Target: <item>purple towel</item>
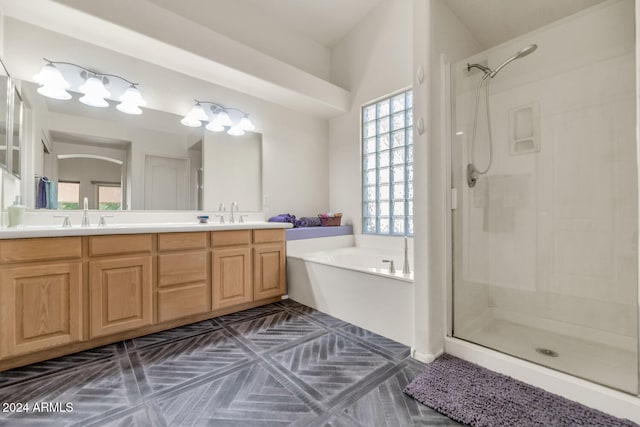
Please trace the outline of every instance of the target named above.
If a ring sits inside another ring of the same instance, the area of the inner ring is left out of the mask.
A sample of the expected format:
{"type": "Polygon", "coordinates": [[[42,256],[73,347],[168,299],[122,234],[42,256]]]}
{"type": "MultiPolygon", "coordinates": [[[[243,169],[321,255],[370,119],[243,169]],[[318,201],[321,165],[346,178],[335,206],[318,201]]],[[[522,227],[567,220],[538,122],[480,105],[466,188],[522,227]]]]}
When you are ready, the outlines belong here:
{"type": "Polygon", "coordinates": [[[300,223],[299,227],[316,227],[321,226],[321,222],[320,218],[316,217],[301,217],[299,221],[300,223]]]}
{"type": "Polygon", "coordinates": [[[299,227],[300,225],[300,221],[296,219],[295,215],[287,214],[280,214],[273,217],[269,218],[269,222],[285,222],[290,223],[294,225],[294,227],[299,227]]]}

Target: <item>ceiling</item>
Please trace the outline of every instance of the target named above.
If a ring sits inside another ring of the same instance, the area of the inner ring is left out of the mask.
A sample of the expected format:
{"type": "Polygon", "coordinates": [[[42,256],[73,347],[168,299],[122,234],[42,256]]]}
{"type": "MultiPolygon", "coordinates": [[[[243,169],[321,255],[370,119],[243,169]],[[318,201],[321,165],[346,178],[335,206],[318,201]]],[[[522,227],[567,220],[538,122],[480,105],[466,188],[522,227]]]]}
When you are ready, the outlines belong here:
{"type": "Polygon", "coordinates": [[[372,10],[384,0],[227,0],[182,0],[178,3],[174,0],[149,0],[150,2],[167,9],[185,18],[216,30],[216,20],[220,16],[224,16],[226,20],[242,19],[242,14],[260,15],[294,32],[307,37],[326,47],[333,47],[372,10]]]}
{"type": "Polygon", "coordinates": [[[447,0],[447,4],[453,12],[462,22],[483,47],[487,49],[529,32],[604,1],[604,0],[471,0],[447,0]]]}

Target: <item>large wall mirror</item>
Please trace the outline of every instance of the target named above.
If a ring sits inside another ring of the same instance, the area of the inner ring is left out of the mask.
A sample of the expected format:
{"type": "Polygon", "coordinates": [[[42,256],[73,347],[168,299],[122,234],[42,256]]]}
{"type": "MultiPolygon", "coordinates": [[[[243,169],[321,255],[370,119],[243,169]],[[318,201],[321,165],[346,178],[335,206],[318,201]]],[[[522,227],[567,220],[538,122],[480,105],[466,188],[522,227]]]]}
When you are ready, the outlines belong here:
{"type": "Polygon", "coordinates": [[[216,210],[222,202],[228,207],[232,201],[238,201],[241,211],[260,211],[262,207],[262,139],[260,134],[249,132],[240,137],[206,131],[202,128],[190,128],[180,124],[181,117],[170,113],[147,109],[139,116],[125,115],[113,108],[96,108],[84,105],[76,100],[62,101],[44,97],[39,94],[35,83],[22,81],[22,95],[30,101],[36,120],[32,125],[39,140],[33,142],[34,185],[27,187],[29,207],[39,209],[80,209],[84,198],[88,199],[90,209],[115,210],[216,210]]]}
{"type": "Polygon", "coordinates": [[[25,106],[26,130],[21,150],[15,153],[24,169],[20,172],[23,201],[32,209],[80,209],[85,196],[89,201],[89,208],[109,210],[216,210],[222,202],[228,207],[236,200],[241,211],[251,212],[262,211],[262,134],[247,132],[243,137],[183,126],[180,121],[193,105],[193,97],[203,97],[233,103],[233,98],[224,100],[214,82],[205,82],[157,65],[5,16],[4,25],[4,55],[9,72],[23,80],[18,84],[25,106]],[[37,92],[38,86],[31,78],[43,68],[45,57],[57,61],[69,61],[97,71],[121,75],[138,82],[150,109],[144,107],[141,115],[125,114],[115,108],[116,102],[110,100],[106,108],[92,107],[79,102],[79,95],[71,89],[72,99],[64,101],[46,97],[37,92]]]}

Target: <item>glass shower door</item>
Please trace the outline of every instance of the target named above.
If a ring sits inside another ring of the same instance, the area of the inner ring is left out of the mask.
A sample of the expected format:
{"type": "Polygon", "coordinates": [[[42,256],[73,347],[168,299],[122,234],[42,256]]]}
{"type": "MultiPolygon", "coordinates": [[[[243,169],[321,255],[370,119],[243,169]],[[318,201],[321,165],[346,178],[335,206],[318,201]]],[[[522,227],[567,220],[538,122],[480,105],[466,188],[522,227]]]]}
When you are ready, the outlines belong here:
{"type": "Polygon", "coordinates": [[[638,393],[638,174],[637,167],[634,2],[622,1],[592,8],[453,64],[452,71],[455,138],[452,147],[452,180],[458,196],[457,209],[453,211],[453,336],[630,393],[638,393]],[[534,43],[537,49],[510,61],[496,73],[501,64],[534,43]],[[468,182],[469,163],[479,172],[475,184],[468,182]],[[491,133],[486,121],[489,106],[491,133]]]}

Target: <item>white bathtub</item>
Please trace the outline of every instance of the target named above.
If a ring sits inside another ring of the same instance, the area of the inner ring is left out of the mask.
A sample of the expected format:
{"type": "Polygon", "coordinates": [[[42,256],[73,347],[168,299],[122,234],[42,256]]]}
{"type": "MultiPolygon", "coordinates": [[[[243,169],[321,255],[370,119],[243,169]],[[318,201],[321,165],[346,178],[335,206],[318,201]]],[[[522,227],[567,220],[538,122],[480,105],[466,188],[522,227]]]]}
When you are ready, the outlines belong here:
{"type": "Polygon", "coordinates": [[[402,274],[402,254],[383,250],[357,247],[349,247],[287,256],[288,293],[290,298],[331,315],[407,345],[413,346],[413,311],[413,274],[406,276],[402,274]],[[393,259],[398,272],[390,275],[388,264],[382,263],[382,259],[393,259]]]}

